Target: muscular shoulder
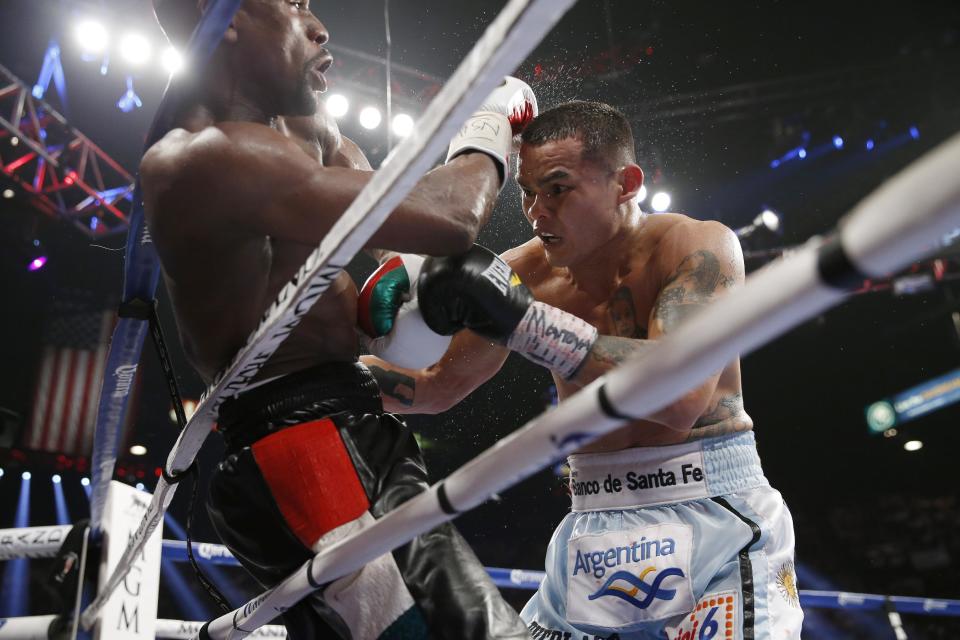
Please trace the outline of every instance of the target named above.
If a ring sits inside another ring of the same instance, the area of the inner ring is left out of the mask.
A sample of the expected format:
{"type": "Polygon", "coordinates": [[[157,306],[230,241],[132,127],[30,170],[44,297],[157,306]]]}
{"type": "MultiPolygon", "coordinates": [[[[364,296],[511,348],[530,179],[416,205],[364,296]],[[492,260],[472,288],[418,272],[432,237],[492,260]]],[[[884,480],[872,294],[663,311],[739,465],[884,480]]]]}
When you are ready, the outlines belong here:
{"type": "Polygon", "coordinates": [[[667,214],[668,217],[661,222],[662,228],[655,256],[662,275],[668,277],[673,274],[686,262],[716,262],[719,269],[742,280],[743,268],[743,258],[738,238],[729,228],[717,221],[701,221],[679,214],[667,214]]]}
{"type": "Polygon", "coordinates": [[[201,206],[210,213],[236,206],[254,204],[251,198],[263,197],[262,185],[271,183],[271,173],[279,180],[290,174],[289,168],[301,158],[305,161],[307,156],[290,140],[269,127],[254,123],[224,123],[191,132],[181,129],[173,129],[148,150],[141,161],[140,174],[149,217],[160,211],[183,210],[201,206]],[[258,176],[261,180],[249,180],[251,175],[258,176]]]}
{"type": "Polygon", "coordinates": [[[540,239],[534,238],[505,252],[501,256],[520,277],[527,286],[533,288],[546,279],[551,275],[552,270],[546,260],[540,239]]]}

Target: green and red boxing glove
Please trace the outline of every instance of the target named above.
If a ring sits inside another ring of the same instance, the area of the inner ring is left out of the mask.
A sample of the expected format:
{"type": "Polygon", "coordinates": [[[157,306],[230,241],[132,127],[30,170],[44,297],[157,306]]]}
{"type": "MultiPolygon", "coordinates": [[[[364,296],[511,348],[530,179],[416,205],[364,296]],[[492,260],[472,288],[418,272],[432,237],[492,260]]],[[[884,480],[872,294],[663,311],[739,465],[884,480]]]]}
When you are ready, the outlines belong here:
{"type": "Polygon", "coordinates": [[[385,261],[367,280],[361,288],[358,300],[357,319],[359,327],[369,339],[367,346],[372,354],[398,366],[414,369],[425,367],[438,361],[445,352],[451,340],[450,336],[437,334],[424,323],[418,305],[416,284],[424,258],[416,255],[398,254],[385,261]]]}

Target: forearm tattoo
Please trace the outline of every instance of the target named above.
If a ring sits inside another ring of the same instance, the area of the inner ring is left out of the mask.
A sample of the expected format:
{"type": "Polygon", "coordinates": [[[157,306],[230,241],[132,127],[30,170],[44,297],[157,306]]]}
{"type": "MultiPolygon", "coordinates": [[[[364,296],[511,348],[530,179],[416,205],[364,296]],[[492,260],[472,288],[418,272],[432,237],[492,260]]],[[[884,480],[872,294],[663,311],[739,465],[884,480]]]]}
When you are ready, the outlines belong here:
{"type": "Polygon", "coordinates": [[[389,370],[376,366],[370,366],[369,368],[372,374],[377,381],[381,391],[381,393],[396,400],[405,406],[412,406],[414,402],[416,382],[414,378],[403,374],[397,371],[389,370]]]}

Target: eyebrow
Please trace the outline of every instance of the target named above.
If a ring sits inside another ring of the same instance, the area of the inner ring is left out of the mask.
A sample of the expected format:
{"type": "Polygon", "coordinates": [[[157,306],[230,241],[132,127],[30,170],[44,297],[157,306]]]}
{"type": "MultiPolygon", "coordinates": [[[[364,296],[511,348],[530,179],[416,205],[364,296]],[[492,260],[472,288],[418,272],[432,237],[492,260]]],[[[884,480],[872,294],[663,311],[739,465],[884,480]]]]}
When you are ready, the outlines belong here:
{"type": "MultiPolygon", "coordinates": [[[[553,171],[537,181],[537,186],[543,186],[557,180],[563,179],[569,177],[569,173],[561,169],[553,171]]],[[[520,187],[526,188],[526,186],[520,179],[518,175],[516,180],[520,187]]]]}

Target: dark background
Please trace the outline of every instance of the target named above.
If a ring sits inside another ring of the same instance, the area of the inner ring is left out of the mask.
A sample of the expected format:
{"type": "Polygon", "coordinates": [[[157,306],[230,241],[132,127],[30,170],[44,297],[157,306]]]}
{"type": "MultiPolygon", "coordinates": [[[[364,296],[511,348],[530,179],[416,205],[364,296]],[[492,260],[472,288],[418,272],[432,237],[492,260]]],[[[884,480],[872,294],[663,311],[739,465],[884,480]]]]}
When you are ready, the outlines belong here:
{"type": "MultiPolygon", "coordinates": [[[[516,72],[536,89],[542,109],[571,98],[598,99],[619,106],[631,119],[650,192],[662,188],[673,194],[673,210],[740,228],[768,205],[783,214],[783,236],[753,237],[744,249],[757,250],[793,245],[830,230],[841,216],[880,183],[956,131],[960,107],[960,3],[944,1],[908,3],[746,2],[712,3],[581,0],[516,72]],[[769,162],[801,144],[823,151],[771,170],[769,162]],[[832,149],[832,135],[844,136],[844,149],[832,149]],[[912,125],[921,133],[916,140],[905,134],[912,125]],[[878,143],[872,152],[863,147],[869,137],[878,143]]],[[[895,438],[870,435],[863,416],[866,405],[958,367],[960,340],[950,314],[958,310],[956,287],[949,278],[927,293],[898,297],[887,291],[861,294],[743,359],[744,398],[753,419],[767,476],[784,495],[796,519],[800,587],[960,598],[956,458],[958,407],[948,407],[905,425],[895,438]],[[902,448],[907,439],[923,440],[924,448],[910,454],[902,448]]],[[[92,291],[105,300],[118,297],[121,281],[123,236],[92,242],[64,223],[37,215],[20,196],[0,202],[0,405],[28,418],[41,346],[41,325],[53,297],[67,287],[92,291]],[[51,261],[43,271],[26,273],[22,257],[35,236],[43,242],[51,261]]],[[[49,39],[60,38],[69,102],[61,106],[72,123],[133,172],[165,79],[159,70],[142,71],[135,80],[145,107],[125,115],[114,107],[125,86],[120,62],[101,78],[95,62],[81,62],[68,30],[77,17],[101,12],[115,23],[138,27],[160,42],[145,1],[95,3],[4,0],[0,4],[0,62],[30,84],[35,80],[49,39]]],[[[547,374],[514,356],[499,375],[462,404],[444,415],[409,420],[423,435],[432,475],[441,478],[540,412],[549,402],[547,374]]],[[[559,479],[548,469],[457,521],[486,565],[539,569],[551,530],[569,507],[559,479]]],[[[391,0],[393,61],[446,79],[504,3],[488,0],[467,3],[391,0]]],[[[159,368],[150,348],[146,348],[135,430],[128,438],[148,446],[147,459],[120,461],[148,469],[147,487],[177,435],[159,368]]],[[[331,43],[380,56],[385,53],[381,0],[315,3],[313,9],[331,31],[331,43]]],[[[844,617],[809,611],[805,638],[893,638],[881,615],[844,617]]],[[[480,242],[499,251],[528,239],[513,186],[508,187],[480,242]]],[[[340,54],[330,77],[333,91],[362,86],[383,105],[383,67],[340,54]]],[[[396,108],[418,116],[436,87],[395,72],[396,108]]],[[[908,615],[904,621],[911,638],[957,638],[960,625],[908,615]]],[[[32,525],[53,523],[53,503],[42,465],[35,466],[32,525]]],[[[378,165],[386,151],[384,128],[366,133],[352,119],[355,110],[341,124],[378,165]]],[[[8,472],[0,481],[0,526],[11,526],[19,488],[19,474],[8,472]]],[[[82,517],[86,504],[75,474],[64,474],[72,517],[82,517]]],[[[188,397],[198,397],[202,387],[173,345],[179,376],[188,397]]],[[[184,617],[169,591],[161,595],[161,617],[184,617]]],[[[200,458],[208,469],[216,462],[221,443],[211,437],[200,458]]],[[[214,539],[205,515],[194,526],[196,539],[214,539]]],[[[172,514],[185,523],[187,491],[175,499],[172,514]]],[[[168,338],[176,343],[174,324],[161,297],[168,338]]],[[[350,270],[359,279],[372,267],[361,258],[350,270]]],[[[520,606],[527,595],[517,591],[510,596],[520,606]]]]}

